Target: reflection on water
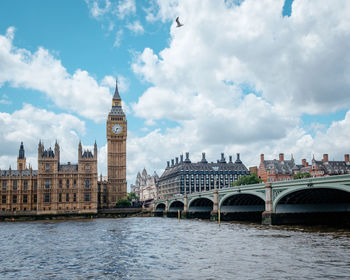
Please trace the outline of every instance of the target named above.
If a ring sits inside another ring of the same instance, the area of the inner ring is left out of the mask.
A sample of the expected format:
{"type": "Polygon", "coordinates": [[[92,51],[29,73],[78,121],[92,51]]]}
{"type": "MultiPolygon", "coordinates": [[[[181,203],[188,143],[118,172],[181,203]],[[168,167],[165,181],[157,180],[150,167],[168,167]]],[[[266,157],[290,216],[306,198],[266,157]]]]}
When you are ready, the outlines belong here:
{"type": "Polygon", "coordinates": [[[215,222],[192,220],[180,220],[165,218],[128,218],[124,219],[104,219],[56,222],[30,222],[0,223],[0,246],[1,250],[0,261],[0,279],[173,279],[350,279],[350,231],[323,227],[272,227],[243,223],[222,223],[220,228],[215,222]]]}

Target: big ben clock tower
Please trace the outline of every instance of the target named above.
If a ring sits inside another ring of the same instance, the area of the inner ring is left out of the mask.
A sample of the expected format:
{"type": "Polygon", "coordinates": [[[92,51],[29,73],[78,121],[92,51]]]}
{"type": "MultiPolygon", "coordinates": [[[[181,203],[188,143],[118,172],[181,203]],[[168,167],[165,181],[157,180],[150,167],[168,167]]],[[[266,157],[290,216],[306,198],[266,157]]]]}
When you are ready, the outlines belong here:
{"type": "Polygon", "coordinates": [[[112,101],[112,108],[108,115],[107,123],[106,127],[107,131],[108,174],[107,199],[108,207],[113,207],[118,200],[122,198],[126,198],[127,194],[126,171],[126,150],[127,128],[127,121],[122,108],[121,99],[119,94],[117,81],[115,91],[112,101]]]}

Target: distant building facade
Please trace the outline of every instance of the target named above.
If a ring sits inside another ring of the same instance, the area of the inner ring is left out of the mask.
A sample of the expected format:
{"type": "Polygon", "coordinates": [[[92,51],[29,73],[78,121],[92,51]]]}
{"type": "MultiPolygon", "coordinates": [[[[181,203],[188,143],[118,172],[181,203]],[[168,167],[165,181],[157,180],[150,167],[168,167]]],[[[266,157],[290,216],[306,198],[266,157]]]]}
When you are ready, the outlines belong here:
{"type": "Polygon", "coordinates": [[[205,153],[202,153],[202,160],[196,163],[192,163],[189,157],[189,153],[185,153],[187,158],[183,159],[183,155],[180,156],[180,161],[178,157],[167,162],[167,166],[158,181],[158,198],[163,199],[179,194],[187,194],[196,192],[207,191],[217,188],[222,188],[229,187],[241,177],[239,176],[249,175],[249,171],[240,159],[240,155],[238,153],[235,162],[232,161],[232,156],[229,156],[229,161],[227,162],[222,152],[221,159],[214,163],[208,163],[205,156],[205,153]]]}
{"type": "Polygon", "coordinates": [[[22,212],[34,212],[37,214],[55,214],[78,213],[96,213],[98,208],[97,199],[97,144],[94,145],[94,152],[87,150],[83,151],[81,143],[79,143],[78,150],[78,164],[73,164],[69,163],[65,164],[60,164],[60,146],[56,141],[54,151],[51,148],[45,149],[44,144],[40,141],[38,147],[38,170],[33,170],[31,167],[27,168],[24,147],[21,142],[19,153],[17,160],[17,170],[0,170],[0,183],[1,187],[0,192],[1,202],[0,207],[1,211],[22,212]]]}
{"type": "Polygon", "coordinates": [[[296,164],[292,156],[290,160],[285,160],[283,152],[281,153],[278,160],[275,159],[271,160],[265,160],[264,154],[260,154],[260,162],[258,170],[258,176],[265,182],[272,182],[290,180],[294,179],[294,175],[298,173],[309,173],[311,177],[331,176],[334,175],[349,174],[350,172],[349,154],[344,154],[344,161],[328,161],[328,154],[324,154],[322,160],[315,160],[313,157],[311,164],[308,163],[306,159],[302,159],[301,164],[296,164]]]}
{"type": "Polygon", "coordinates": [[[142,176],[139,171],[136,179],[135,185],[131,185],[131,191],[134,192],[141,202],[143,202],[153,200],[157,198],[158,194],[158,190],[157,185],[159,178],[159,177],[155,171],[152,176],[148,174],[145,168],[144,168],[142,172],[142,176]]]}

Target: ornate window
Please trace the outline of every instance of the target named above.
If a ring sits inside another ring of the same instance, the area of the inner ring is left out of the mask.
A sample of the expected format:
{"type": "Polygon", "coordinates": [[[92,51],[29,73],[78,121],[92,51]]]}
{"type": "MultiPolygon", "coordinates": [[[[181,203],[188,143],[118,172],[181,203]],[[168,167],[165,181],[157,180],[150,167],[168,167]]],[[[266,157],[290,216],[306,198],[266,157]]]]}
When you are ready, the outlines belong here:
{"type": "Polygon", "coordinates": [[[84,195],[84,201],[86,202],[90,202],[90,193],[89,192],[85,192],[84,195]]]}
{"type": "Polygon", "coordinates": [[[84,187],[85,189],[89,189],[90,187],[90,179],[85,179],[84,183],[84,187]]]}
{"type": "Polygon", "coordinates": [[[44,193],[44,202],[46,203],[50,203],[50,193],[44,193]]]}
{"type": "Polygon", "coordinates": [[[2,195],[2,204],[6,204],[6,195],[2,195]]]}
{"type": "Polygon", "coordinates": [[[6,191],[6,181],[4,181],[6,180],[2,181],[2,190],[5,191],[6,191]]]}
{"type": "Polygon", "coordinates": [[[26,180],[24,180],[24,186],[23,184],[24,191],[27,191],[28,189],[28,181],[26,180]]]}
{"type": "Polygon", "coordinates": [[[27,202],[28,198],[26,194],[24,194],[23,197],[23,203],[27,203],[28,201],[27,202]]]}
{"type": "Polygon", "coordinates": [[[66,193],[66,202],[69,202],[69,193],[66,193]]]}
{"type": "Polygon", "coordinates": [[[44,181],[44,185],[45,189],[50,189],[51,187],[51,179],[45,179],[44,181]]]}
{"type": "Polygon", "coordinates": [[[69,179],[67,179],[66,182],[66,188],[68,189],[70,184],[69,181],[69,179]]]}
{"type": "Polygon", "coordinates": [[[14,180],[13,183],[13,190],[17,190],[17,180],[14,180]]]}

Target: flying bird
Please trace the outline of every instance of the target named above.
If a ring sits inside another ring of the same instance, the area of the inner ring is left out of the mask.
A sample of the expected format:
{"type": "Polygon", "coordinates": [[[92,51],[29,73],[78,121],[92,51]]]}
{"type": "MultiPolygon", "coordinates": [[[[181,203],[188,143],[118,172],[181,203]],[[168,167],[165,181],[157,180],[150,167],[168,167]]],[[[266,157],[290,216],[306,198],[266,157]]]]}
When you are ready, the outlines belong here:
{"type": "Polygon", "coordinates": [[[179,18],[178,16],[176,19],[177,26],[175,27],[180,27],[184,25],[180,23],[179,18]]]}

